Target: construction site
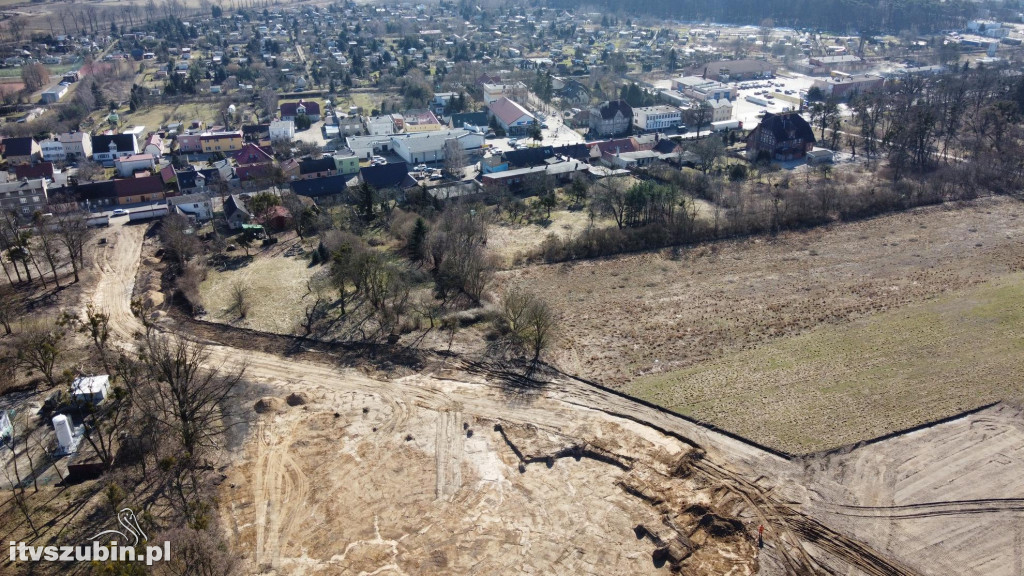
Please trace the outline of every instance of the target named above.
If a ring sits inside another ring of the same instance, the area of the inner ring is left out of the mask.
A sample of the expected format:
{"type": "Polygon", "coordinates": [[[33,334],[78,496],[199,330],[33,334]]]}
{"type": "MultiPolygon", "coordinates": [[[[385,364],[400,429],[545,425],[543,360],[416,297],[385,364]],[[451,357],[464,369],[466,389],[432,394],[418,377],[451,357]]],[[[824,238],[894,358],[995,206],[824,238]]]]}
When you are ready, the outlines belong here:
{"type": "MultiPolygon", "coordinates": [[[[270,340],[250,339],[244,351],[223,331],[195,329],[210,345],[212,362],[225,366],[244,363],[250,379],[260,384],[245,437],[219,486],[219,511],[232,547],[253,574],[638,574],[647,573],[716,574],[1019,575],[1024,545],[1020,517],[1024,510],[1024,429],[1019,409],[1001,403],[879,440],[801,457],[783,454],[597,385],[559,374],[515,375],[488,364],[437,355],[421,357],[419,365],[370,370],[354,368],[327,352],[312,350],[283,352],[270,340]]],[[[109,311],[115,336],[127,340],[143,329],[130,307],[132,294],[144,289],[143,226],[114,226],[103,232],[108,246],[97,257],[98,280],[91,301],[109,311]]],[[[156,326],[168,326],[176,320],[157,314],[156,326]]]]}

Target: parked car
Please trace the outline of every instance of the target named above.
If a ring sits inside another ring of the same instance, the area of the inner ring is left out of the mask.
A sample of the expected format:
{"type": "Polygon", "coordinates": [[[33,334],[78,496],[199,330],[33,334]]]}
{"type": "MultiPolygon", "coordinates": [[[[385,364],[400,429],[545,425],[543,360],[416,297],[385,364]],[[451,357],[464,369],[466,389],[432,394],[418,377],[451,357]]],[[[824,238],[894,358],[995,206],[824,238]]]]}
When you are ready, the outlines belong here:
{"type": "Polygon", "coordinates": [[[128,210],[122,209],[114,209],[112,213],[113,216],[125,216],[129,214],[128,210]]]}

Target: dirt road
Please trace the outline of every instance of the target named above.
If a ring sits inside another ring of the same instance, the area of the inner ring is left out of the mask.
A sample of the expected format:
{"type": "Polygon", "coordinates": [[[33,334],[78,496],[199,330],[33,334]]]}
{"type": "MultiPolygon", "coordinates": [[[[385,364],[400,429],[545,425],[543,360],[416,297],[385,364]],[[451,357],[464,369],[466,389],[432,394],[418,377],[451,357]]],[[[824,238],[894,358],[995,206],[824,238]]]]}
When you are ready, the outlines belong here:
{"type": "MultiPolygon", "coordinates": [[[[813,504],[824,493],[837,506],[892,505],[892,501],[867,502],[857,488],[849,489],[825,467],[812,473],[805,462],[791,462],[679,418],[590,386],[555,382],[533,397],[516,397],[488,378],[439,367],[391,381],[374,380],[355,370],[210,343],[211,363],[233,367],[245,363],[248,377],[273,391],[277,401],[254,419],[253,434],[233,464],[223,488],[221,511],[233,544],[256,571],[279,573],[462,573],[627,574],[654,573],[668,561],[691,574],[812,574],[835,570],[851,574],[941,574],[929,558],[900,552],[908,538],[880,540],[876,524],[914,520],[901,510],[860,519],[873,525],[851,525],[841,511],[813,504]],[[766,546],[758,551],[754,537],[759,523],[766,526],[766,546]],[[298,393],[305,399],[291,407],[280,399],[298,393]]],[[[101,278],[91,301],[109,313],[115,334],[126,341],[143,327],[130,310],[130,297],[140,263],[144,227],[114,225],[108,232],[109,244],[96,259],[101,278]]]]}

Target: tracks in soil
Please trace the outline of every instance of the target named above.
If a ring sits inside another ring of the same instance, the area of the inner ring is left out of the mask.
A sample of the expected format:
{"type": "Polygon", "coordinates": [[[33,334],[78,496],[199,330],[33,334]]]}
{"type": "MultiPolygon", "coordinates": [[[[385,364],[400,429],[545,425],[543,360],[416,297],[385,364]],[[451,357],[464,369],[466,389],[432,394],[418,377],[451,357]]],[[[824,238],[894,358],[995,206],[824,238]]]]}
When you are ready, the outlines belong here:
{"type": "Polygon", "coordinates": [[[464,435],[460,424],[462,420],[462,412],[448,411],[441,411],[437,420],[435,444],[436,474],[436,499],[452,498],[458,491],[462,483],[461,465],[463,452],[463,441],[464,435]]]}
{"type": "Polygon", "coordinates": [[[253,500],[256,504],[256,523],[257,529],[256,552],[256,565],[262,567],[277,567],[280,559],[283,546],[301,536],[302,530],[297,528],[302,519],[305,501],[310,489],[308,479],[289,453],[287,443],[288,433],[282,433],[275,428],[274,423],[262,418],[257,425],[257,451],[253,472],[253,500]]]}

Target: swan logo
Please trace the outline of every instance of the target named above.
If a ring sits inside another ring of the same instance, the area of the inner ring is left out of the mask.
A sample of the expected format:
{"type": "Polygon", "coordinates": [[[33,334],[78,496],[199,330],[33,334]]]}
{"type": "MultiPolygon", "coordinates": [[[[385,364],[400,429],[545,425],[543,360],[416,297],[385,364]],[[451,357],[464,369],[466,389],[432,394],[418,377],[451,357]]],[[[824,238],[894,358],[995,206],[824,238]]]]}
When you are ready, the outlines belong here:
{"type": "Polygon", "coordinates": [[[113,561],[122,562],[144,562],[148,567],[157,562],[170,560],[170,543],[166,540],[160,545],[151,545],[148,536],[141,527],[134,511],[130,508],[123,508],[116,514],[118,528],[101,531],[90,537],[91,543],[86,545],[70,546],[33,546],[20,542],[10,541],[10,558],[11,562],[20,561],[101,562],[113,561]]]}
{"type": "Polygon", "coordinates": [[[117,540],[112,539],[115,535],[120,539],[120,545],[135,547],[141,542],[147,542],[148,538],[144,531],[140,527],[134,511],[129,508],[124,508],[118,512],[117,516],[118,522],[125,532],[113,529],[100,532],[88,539],[96,542],[101,537],[105,535],[110,535],[112,545],[117,545],[117,540]]]}

